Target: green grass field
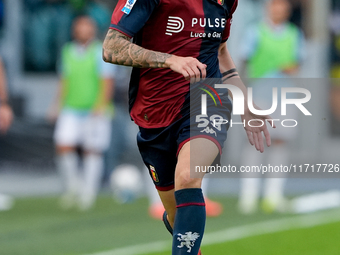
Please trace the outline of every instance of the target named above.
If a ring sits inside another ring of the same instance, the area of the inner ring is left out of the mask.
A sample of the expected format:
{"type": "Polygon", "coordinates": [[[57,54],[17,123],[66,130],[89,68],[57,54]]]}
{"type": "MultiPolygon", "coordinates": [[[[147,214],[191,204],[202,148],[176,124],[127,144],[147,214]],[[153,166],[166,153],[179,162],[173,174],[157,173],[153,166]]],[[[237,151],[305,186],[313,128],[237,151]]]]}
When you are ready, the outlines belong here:
{"type": "MultiPolygon", "coordinates": [[[[240,240],[205,246],[202,247],[202,253],[205,255],[213,255],[217,254],[226,255],[243,255],[247,254],[256,255],[272,254],[287,255],[336,255],[340,254],[340,245],[339,241],[340,237],[340,222],[334,223],[311,228],[286,231],[247,238],[240,240]]],[[[153,255],[168,255],[172,253],[169,249],[168,251],[159,253],[150,253],[153,255]]]]}
{"type": "MultiPolygon", "coordinates": [[[[147,214],[148,204],[146,199],[139,199],[134,204],[117,205],[109,196],[101,196],[98,200],[96,208],[88,212],[80,212],[73,210],[65,212],[59,209],[57,198],[40,198],[18,199],[12,211],[0,212],[0,255],[50,255],[93,254],[103,251],[112,251],[105,254],[120,255],[115,249],[133,245],[146,244],[161,241],[166,241],[164,251],[155,253],[148,252],[142,254],[170,254],[170,236],[163,226],[161,221],[152,220],[147,214]]],[[[223,240],[215,244],[208,245],[203,244],[202,251],[204,255],[269,254],[313,254],[340,254],[340,211],[333,211],[339,214],[339,221],[334,223],[328,223],[307,227],[251,236],[225,242],[223,240]]],[[[276,214],[268,215],[261,213],[251,216],[243,216],[238,214],[236,210],[236,200],[232,198],[220,198],[216,200],[223,203],[225,209],[222,216],[208,219],[206,228],[207,244],[209,239],[209,233],[270,220],[278,220],[294,216],[276,214]]]]}

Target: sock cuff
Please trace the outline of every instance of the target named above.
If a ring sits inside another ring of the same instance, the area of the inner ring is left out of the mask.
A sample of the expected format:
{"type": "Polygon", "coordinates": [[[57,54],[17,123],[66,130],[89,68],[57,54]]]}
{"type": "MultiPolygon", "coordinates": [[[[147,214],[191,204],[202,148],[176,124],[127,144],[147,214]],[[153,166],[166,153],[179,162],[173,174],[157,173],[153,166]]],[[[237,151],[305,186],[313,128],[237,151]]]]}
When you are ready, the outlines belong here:
{"type": "Polygon", "coordinates": [[[176,207],[178,208],[186,206],[205,206],[204,195],[203,197],[202,189],[198,188],[193,188],[189,189],[184,189],[176,191],[175,190],[176,207]]]}

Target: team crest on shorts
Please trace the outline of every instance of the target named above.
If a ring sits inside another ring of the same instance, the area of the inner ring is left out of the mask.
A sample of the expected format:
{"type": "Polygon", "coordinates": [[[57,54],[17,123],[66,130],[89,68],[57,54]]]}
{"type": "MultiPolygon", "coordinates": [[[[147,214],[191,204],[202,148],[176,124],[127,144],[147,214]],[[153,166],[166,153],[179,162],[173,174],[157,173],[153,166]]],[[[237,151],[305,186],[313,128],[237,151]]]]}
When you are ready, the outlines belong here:
{"type": "Polygon", "coordinates": [[[150,165],[150,172],[154,181],[157,182],[159,182],[158,175],[157,174],[154,166],[150,165]]]}
{"type": "Polygon", "coordinates": [[[223,5],[224,4],[224,0],[217,0],[218,4],[223,5]]]}

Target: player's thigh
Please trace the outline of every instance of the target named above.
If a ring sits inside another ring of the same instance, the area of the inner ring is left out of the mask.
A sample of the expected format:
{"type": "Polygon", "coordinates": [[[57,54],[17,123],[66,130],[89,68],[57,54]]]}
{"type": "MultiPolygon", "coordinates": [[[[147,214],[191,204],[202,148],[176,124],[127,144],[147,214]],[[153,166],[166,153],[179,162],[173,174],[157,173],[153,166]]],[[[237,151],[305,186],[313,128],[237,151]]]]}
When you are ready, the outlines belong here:
{"type": "Polygon", "coordinates": [[[160,132],[157,130],[151,130],[140,128],[140,131],[137,136],[137,144],[144,163],[148,169],[149,173],[158,192],[169,218],[169,221],[171,225],[173,224],[176,211],[176,204],[174,194],[174,174],[177,161],[176,154],[177,147],[175,141],[166,128],[160,132]]]}
{"type": "Polygon", "coordinates": [[[54,140],[56,144],[57,147],[64,147],[66,148],[71,147],[71,148],[76,146],[79,142],[80,138],[80,134],[79,129],[81,129],[81,121],[79,117],[71,112],[67,111],[62,111],[58,118],[55,129],[54,136],[54,140]]]}
{"type": "Polygon", "coordinates": [[[107,150],[110,144],[111,128],[111,120],[108,116],[104,115],[88,115],[84,122],[84,129],[83,144],[84,148],[88,151],[101,152],[107,150]]]}
{"type": "Polygon", "coordinates": [[[199,172],[196,171],[198,165],[201,168],[206,166],[210,166],[214,161],[219,153],[219,149],[215,142],[205,138],[195,138],[184,144],[179,152],[178,157],[178,161],[176,166],[175,175],[175,190],[178,190],[188,188],[200,188],[201,186],[202,179],[205,173],[199,172]]]}
{"type": "Polygon", "coordinates": [[[176,154],[177,150],[176,136],[174,136],[172,130],[172,126],[164,128],[158,129],[149,129],[141,128],[137,135],[137,142],[138,148],[144,163],[148,169],[151,177],[157,190],[162,191],[168,191],[174,189],[174,174],[176,166],[177,160],[176,154]]]}

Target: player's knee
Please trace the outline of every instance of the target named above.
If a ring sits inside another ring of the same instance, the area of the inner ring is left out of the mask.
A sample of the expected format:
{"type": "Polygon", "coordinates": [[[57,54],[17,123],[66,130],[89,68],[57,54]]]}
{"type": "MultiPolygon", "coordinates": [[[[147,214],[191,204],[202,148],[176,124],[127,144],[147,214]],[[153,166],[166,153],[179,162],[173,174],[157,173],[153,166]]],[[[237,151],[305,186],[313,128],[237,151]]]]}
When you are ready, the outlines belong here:
{"type": "Polygon", "coordinates": [[[200,188],[201,186],[202,179],[200,178],[192,178],[190,175],[190,171],[182,171],[176,173],[175,188],[177,190],[191,188],[200,188]]]}

